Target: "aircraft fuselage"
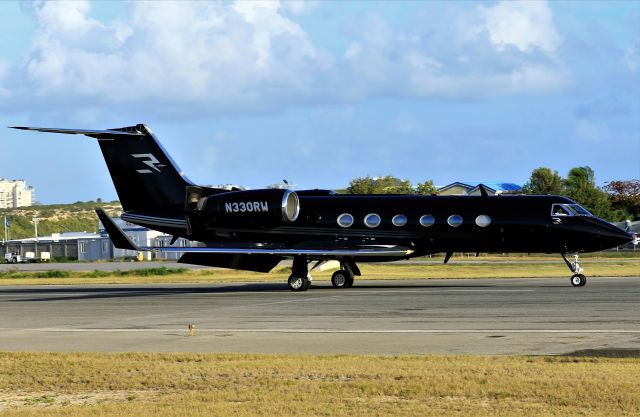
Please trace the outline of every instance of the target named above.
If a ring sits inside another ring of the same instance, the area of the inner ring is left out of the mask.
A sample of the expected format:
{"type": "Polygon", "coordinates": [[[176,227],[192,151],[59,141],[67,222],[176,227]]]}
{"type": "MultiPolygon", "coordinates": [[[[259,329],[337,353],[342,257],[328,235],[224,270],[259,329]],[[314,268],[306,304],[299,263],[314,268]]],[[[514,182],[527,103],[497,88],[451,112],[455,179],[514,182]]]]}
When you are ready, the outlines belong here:
{"type": "MultiPolygon", "coordinates": [[[[247,206],[257,207],[255,214],[266,209],[263,201],[247,201],[242,210],[238,208],[223,219],[207,213],[194,214],[190,218],[195,232],[191,236],[171,225],[163,231],[205,242],[259,242],[265,244],[344,247],[356,244],[377,245],[401,245],[414,249],[412,256],[444,252],[475,252],[572,253],[596,251],[626,243],[630,239],[626,233],[604,221],[590,216],[552,215],[553,204],[576,204],[568,198],[557,196],[504,195],[500,196],[424,196],[402,195],[307,195],[314,193],[303,191],[299,193],[300,212],[296,220],[288,224],[266,226],[260,221],[251,221],[252,212],[248,212],[247,206]],[[236,222],[232,221],[234,214],[243,220],[236,222]]],[[[155,224],[155,228],[163,229],[161,224],[155,224]]]]}

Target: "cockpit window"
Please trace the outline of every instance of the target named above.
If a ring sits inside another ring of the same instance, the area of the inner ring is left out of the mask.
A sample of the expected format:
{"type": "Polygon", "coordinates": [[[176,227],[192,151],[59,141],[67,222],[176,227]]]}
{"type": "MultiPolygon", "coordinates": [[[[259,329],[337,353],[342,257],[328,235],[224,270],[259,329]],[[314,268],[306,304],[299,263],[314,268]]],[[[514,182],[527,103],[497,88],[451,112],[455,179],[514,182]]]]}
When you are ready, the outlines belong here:
{"type": "Polygon", "coordinates": [[[552,204],[551,216],[583,216],[594,217],[588,211],[578,204],[552,204]]]}
{"type": "Polygon", "coordinates": [[[582,216],[587,216],[592,217],[592,214],[578,204],[567,204],[569,205],[565,205],[575,214],[573,215],[582,216]]]}
{"type": "Polygon", "coordinates": [[[570,216],[573,214],[562,204],[553,204],[551,214],[554,216],[570,216]]]}

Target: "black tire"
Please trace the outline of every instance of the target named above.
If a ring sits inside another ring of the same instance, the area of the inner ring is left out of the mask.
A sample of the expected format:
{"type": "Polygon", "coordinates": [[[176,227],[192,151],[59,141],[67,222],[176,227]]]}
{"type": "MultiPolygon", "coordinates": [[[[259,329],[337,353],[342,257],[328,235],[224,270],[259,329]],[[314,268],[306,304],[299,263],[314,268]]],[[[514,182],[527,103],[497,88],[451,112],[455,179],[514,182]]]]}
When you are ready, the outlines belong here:
{"type": "Polygon", "coordinates": [[[587,280],[584,274],[574,274],[571,278],[571,284],[575,287],[581,287],[585,285],[587,280]]]}
{"type": "Polygon", "coordinates": [[[334,288],[346,288],[348,287],[349,279],[349,275],[347,271],[345,270],[338,270],[333,273],[331,278],[331,282],[334,288]]]}
{"type": "Polygon", "coordinates": [[[349,288],[353,287],[355,279],[353,276],[350,276],[347,283],[347,287],[349,288]]]}
{"type": "Polygon", "coordinates": [[[13,264],[17,263],[17,258],[13,257],[15,258],[12,258],[12,263],[15,263],[13,264]]]}
{"type": "Polygon", "coordinates": [[[297,277],[293,275],[291,275],[288,280],[288,286],[290,290],[295,292],[304,291],[308,290],[310,284],[308,278],[306,277],[297,277]]]}

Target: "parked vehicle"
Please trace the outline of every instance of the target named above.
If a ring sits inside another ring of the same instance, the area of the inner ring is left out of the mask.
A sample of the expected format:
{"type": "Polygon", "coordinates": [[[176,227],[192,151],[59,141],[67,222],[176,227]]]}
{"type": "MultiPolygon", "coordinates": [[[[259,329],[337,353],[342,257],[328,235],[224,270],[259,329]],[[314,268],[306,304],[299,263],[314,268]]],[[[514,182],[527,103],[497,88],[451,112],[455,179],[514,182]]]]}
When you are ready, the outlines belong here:
{"type": "Polygon", "coordinates": [[[26,252],[24,257],[22,261],[26,263],[30,263],[49,262],[51,257],[49,252],[41,252],[38,257],[34,252],[26,252]]]}
{"type": "Polygon", "coordinates": [[[21,255],[15,252],[7,252],[9,253],[5,253],[4,259],[6,264],[7,263],[22,263],[23,259],[21,255]]]}

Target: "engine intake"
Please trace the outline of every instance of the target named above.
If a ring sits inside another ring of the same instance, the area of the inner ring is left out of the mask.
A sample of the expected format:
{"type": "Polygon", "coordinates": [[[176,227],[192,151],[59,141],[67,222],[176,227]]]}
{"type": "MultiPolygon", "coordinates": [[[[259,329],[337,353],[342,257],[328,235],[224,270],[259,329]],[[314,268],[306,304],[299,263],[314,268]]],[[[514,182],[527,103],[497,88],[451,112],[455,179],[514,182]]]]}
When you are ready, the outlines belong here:
{"type": "Polygon", "coordinates": [[[208,222],[228,224],[249,225],[264,225],[268,226],[291,223],[297,219],[300,211],[299,197],[294,191],[277,189],[262,189],[260,190],[234,191],[211,195],[200,199],[196,207],[194,214],[208,222]]]}

